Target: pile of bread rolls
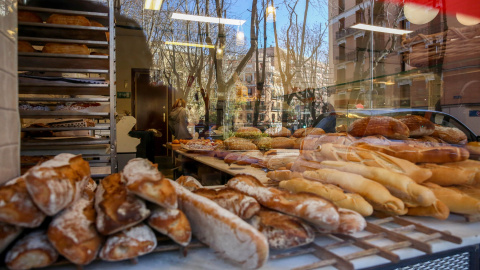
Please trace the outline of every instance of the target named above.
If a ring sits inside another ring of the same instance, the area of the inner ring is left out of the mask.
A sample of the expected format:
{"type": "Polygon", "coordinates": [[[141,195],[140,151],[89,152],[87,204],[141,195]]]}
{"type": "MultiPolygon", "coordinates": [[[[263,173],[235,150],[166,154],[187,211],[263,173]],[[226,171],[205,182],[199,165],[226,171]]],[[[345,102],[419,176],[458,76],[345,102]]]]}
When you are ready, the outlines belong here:
{"type": "Polygon", "coordinates": [[[362,230],[366,225],[364,218],[358,213],[338,207],[327,200],[312,194],[296,194],[264,186],[254,177],[247,175],[239,175],[230,180],[227,188],[216,190],[203,188],[197,180],[191,177],[181,177],[175,181],[164,178],[155,165],[145,159],[138,158],[130,160],[121,173],[111,174],[97,184],[90,177],[90,165],[80,156],[69,154],[60,154],[31,168],[28,172],[0,187],[0,251],[6,250],[5,263],[9,269],[26,269],[50,266],[61,255],[75,265],[87,265],[97,258],[107,261],[118,261],[134,258],[154,251],[157,245],[156,232],[167,236],[180,245],[187,246],[193,236],[229,260],[246,268],[259,268],[268,260],[269,248],[283,249],[301,246],[313,242],[316,232],[353,233],[362,230]]]}
{"type": "Polygon", "coordinates": [[[295,192],[312,192],[328,199],[338,206],[356,211],[365,216],[371,215],[374,210],[390,215],[407,215],[430,216],[445,220],[451,212],[463,214],[480,214],[480,161],[469,160],[469,152],[464,146],[467,137],[459,129],[436,126],[427,119],[419,116],[406,116],[397,118],[383,117],[365,117],[353,122],[346,133],[326,134],[322,136],[307,138],[303,141],[300,155],[294,162],[279,170],[271,171],[267,175],[271,180],[279,182],[279,187],[295,192]]]}

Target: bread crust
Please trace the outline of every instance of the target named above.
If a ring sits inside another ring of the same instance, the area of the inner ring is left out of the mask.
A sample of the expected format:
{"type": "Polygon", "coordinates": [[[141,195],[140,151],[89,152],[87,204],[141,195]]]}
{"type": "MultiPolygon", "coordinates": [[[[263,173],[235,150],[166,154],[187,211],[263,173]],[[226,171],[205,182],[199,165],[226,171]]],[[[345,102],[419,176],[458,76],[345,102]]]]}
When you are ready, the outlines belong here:
{"type": "Polygon", "coordinates": [[[435,125],[435,130],[430,136],[439,138],[444,141],[451,144],[458,144],[463,145],[467,143],[468,141],[467,136],[462,131],[457,128],[451,127],[444,127],[439,125],[435,125]]]}
{"type": "Polygon", "coordinates": [[[265,132],[268,136],[273,137],[290,137],[291,135],[291,131],[284,127],[271,127],[267,129],[266,128],[265,132]]]}
{"type": "Polygon", "coordinates": [[[41,17],[35,13],[33,12],[28,11],[18,10],[18,21],[21,22],[28,22],[39,23],[43,23],[43,21],[41,17]]]}
{"type": "Polygon", "coordinates": [[[88,47],[86,45],[82,44],[72,44],[50,43],[46,43],[43,48],[42,51],[43,53],[62,54],[71,54],[86,55],[90,55],[90,51],[88,47]]]}
{"type": "Polygon", "coordinates": [[[190,191],[193,191],[200,188],[203,188],[203,186],[198,180],[191,176],[182,176],[177,179],[176,178],[176,182],[182,186],[190,191]]]}
{"type": "Polygon", "coordinates": [[[448,207],[441,201],[437,199],[434,204],[430,206],[422,207],[416,207],[408,208],[408,210],[407,215],[416,216],[428,216],[443,220],[447,219],[450,213],[450,211],[448,207]]]}
{"type": "Polygon", "coordinates": [[[258,150],[256,145],[254,144],[249,140],[244,138],[235,137],[231,137],[224,141],[224,145],[227,150],[258,150]]]}
{"type": "Polygon", "coordinates": [[[87,26],[91,26],[90,22],[86,17],[82,16],[56,14],[52,14],[47,20],[46,23],[55,24],[72,25],[87,26]]]}
{"type": "Polygon", "coordinates": [[[22,227],[16,226],[9,224],[0,222],[0,253],[1,253],[22,233],[23,229],[22,227]]]}
{"type": "Polygon", "coordinates": [[[323,135],[317,136],[310,136],[305,138],[302,143],[300,147],[300,150],[306,151],[307,150],[315,150],[321,145],[327,143],[347,145],[350,145],[356,141],[356,139],[352,136],[346,133],[328,133],[323,135]]]}
{"type": "Polygon", "coordinates": [[[292,149],[294,148],[295,140],[284,137],[274,137],[271,143],[273,149],[292,149]]]}
{"type": "Polygon", "coordinates": [[[452,212],[463,214],[476,214],[480,213],[480,200],[472,197],[455,188],[451,187],[442,187],[436,184],[427,182],[422,184],[429,188],[434,192],[434,193],[438,200],[442,201],[449,209],[451,213],[452,212]]]}
{"type": "Polygon", "coordinates": [[[466,169],[459,167],[452,167],[436,164],[430,163],[426,163],[421,165],[421,167],[428,169],[432,172],[432,176],[428,179],[428,183],[429,182],[437,184],[441,186],[462,185],[469,185],[474,183],[476,172],[472,170],[466,169]]]}
{"type": "Polygon", "coordinates": [[[249,219],[260,211],[260,205],[253,197],[247,196],[233,189],[229,188],[222,189],[216,190],[208,189],[202,188],[204,189],[198,189],[194,191],[195,194],[200,195],[209,199],[220,205],[222,207],[233,213],[243,219],[249,219]]]}
{"type": "Polygon", "coordinates": [[[9,269],[26,269],[46,267],[54,263],[58,257],[58,253],[48,240],[46,233],[43,231],[35,231],[30,233],[15,243],[15,244],[9,251],[6,256],[5,263],[9,269]]]}
{"type": "Polygon", "coordinates": [[[428,119],[424,117],[416,115],[408,115],[404,116],[400,116],[394,117],[399,120],[407,126],[409,130],[409,135],[412,137],[430,136],[435,130],[435,124],[428,119]]]}
{"type": "Polygon", "coordinates": [[[359,119],[355,121],[349,126],[348,131],[349,134],[355,137],[362,137],[374,135],[381,135],[393,139],[407,139],[409,136],[409,129],[405,124],[398,120],[394,118],[386,116],[374,116],[372,117],[367,117],[359,119]]]}
{"type": "Polygon", "coordinates": [[[159,207],[155,207],[152,212],[148,220],[148,224],[154,229],[159,232],[167,236],[177,243],[182,246],[186,246],[190,243],[191,239],[192,232],[189,221],[186,216],[181,210],[177,209],[168,209],[159,207]]]}

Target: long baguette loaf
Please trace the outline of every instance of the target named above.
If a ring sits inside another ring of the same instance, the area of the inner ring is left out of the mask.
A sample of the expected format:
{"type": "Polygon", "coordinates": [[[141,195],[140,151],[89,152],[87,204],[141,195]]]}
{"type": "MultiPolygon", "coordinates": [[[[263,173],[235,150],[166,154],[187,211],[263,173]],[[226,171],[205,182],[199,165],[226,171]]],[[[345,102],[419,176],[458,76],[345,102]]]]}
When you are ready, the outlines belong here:
{"type": "Polygon", "coordinates": [[[382,146],[367,144],[358,144],[357,147],[376,151],[384,153],[388,155],[407,160],[414,163],[439,163],[456,162],[466,160],[469,158],[469,152],[465,148],[449,146],[429,147],[423,147],[419,145],[402,144],[386,146],[382,146]]]}
{"type": "Polygon", "coordinates": [[[331,201],[336,205],[341,208],[350,209],[359,213],[363,216],[370,216],[373,212],[373,208],[363,197],[358,194],[352,193],[346,193],[340,188],[334,185],[328,184],[324,184],[317,181],[313,181],[301,178],[295,178],[290,180],[280,182],[279,187],[283,188],[295,193],[302,192],[311,192],[331,201]]]}
{"type": "Polygon", "coordinates": [[[480,188],[472,186],[469,186],[464,185],[460,186],[454,186],[454,188],[464,193],[469,196],[474,198],[480,200],[480,188]]]}
{"type": "Polygon", "coordinates": [[[408,210],[407,215],[416,216],[429,216],[442,220],[444,220],[448,218],[450,211],[448,207],[441,201],[437,199],[431,206],[422,207],[418,207],[408,208],[408,210]]]}
{"type": "Polygon", "coordinates": [[[267,238],[257,230],[237,216],[208,199],[204,197],[194,194],[173,181],[171,181],[176,191],[180,209],[185,213],[191,225],[193,234],[198,239],[220,254],[232,261],[239,263],[242,267],[251,269],[260,268],[268,259],[269,252],[267,238]]]}
{"type": "Polygon", "coordinates": [[[292,164],[291,171],[296,172],[302,173],[306,171],[310,171],[320,169],[322,168],[320,162],[310,161],[300,157],[292,164]]]}
{"type": "Polygon", "coordinates": [[[349,209],[339,208],[338,211],[340,215],[340,225],[336,230],[332,231],[326,231],[318,228],[320,232],[327,233],[352,234],[364,230],[367,224],[365,219],[358,213],[349,209]]]}
{"type": "Polygon", "coordinates": [[[319,147],[317,151],[313,151],[311,155],[304,155],[305,158],[316,161],[330,160],[337,161],[346,161],[360,163],[368,166],[384,168],[394,172],[404,174],[415,180],[415,182],[420,183],[431,177],[432,173],[427,169],[420,168],[411,162],[406,160],[387,155],[383,153],[357,147],[351,146],[328,144],[324,144],[319,147]]]}
{"type": "Polygon", "coordinates": [[[459,162],[447,163],[441,164],[444,166],[455,168],[459,168],[467,170],[474,171],[475,172],[474,181],[473,185],[478,186],[480,186],[480,161],[468,159],[468,160],[463,161],[459,162]]]}
{"type": "Polygon", "coordinates": [[[430,163],[420,165],[424,168],[431,170],[432,176],[427,181],[437,184],[441,186],[462,185],[469,185],[474,183],[475,177],[476,172],[475,171],[462,168],[458,167],[452,167],[430,163]]]}
{"type": "Polygon", "coordinates": [[[339,215],[337,211],[337,207],[329,201],[310,193],[299,193],[295,194],[263,186],[259,180],[250,175],[238,174],[227,182],[227,186],[253,197],[261,204],[266,207],[276,210],[283,213],[301,218],[313,224],[326,230],[335,230],[339,224],[339,215]]]}
{"type": "Polygon", "coordinates": [[[306,245],[314,241],[315,237],[315,233],[312,227],[298,218],[273,211],[263,209],[250,219],[249,223],[255,228],[265,235],[268,240],[270,249],[286,249],[306,245]]]}
{"type": "Polygon", "coordinates": [[[177,208],[177,204],[176,195],[174,189],[168,180],[161,175],[157,168],[158,164],[152,164],[149,160],[141,158],[137,158],[129,161],[124,168],[122,175],[126,180],[128,189],[135,194],[147,200],[157,204],[163,207],[173,209],[177,208]]]}
{"type": "Polygon", "coordinates": [[[278,181],[289,180],[295,178],[301,178],[302,176],[302,174],[298,172],[291,172],[293,171],[286,169],[288,170],[279,170],[271,171],[267,173],[267,177],[271,179],[271,180],[278,181]]]}
{"type": "Polygon", "coordinates": [[[401,215],[405,214],[407,210],[403,202],[399,199],[391,195],[391,193],[382,185],[372,180],[367,179],[364,177],[356,174],[330,169],[322,169],[314,171],[306,171],[302,174],[305,178],[339,186],[347,191],[360,194],[362,196],[372,205],[374,209],[379,211],[401,215]]]}
{"type": "Polygon", "coordinates": [[[249,196],[243,194],[233,189],[228,188],[217,190],[202,188],[204,189],[198,189],[194,191],[195,194],[200,195],[207,198],[211,200],[243,219],[249,219],[260,211],[260,204],[253,198],[249,196]]]}
{"type": "Polygon", "coordinates": [[[442,187],[433,183],[427,183],[423,183],[435,193],[436,197],[446,205],[452,213],[453,212],[463,214],[476,214],[480,213],[480,200],[474,198],[464,193],[457,189],[453,188],[442,187]]]}
{"type": "Polygon", "coordinates": [[[432,191],[427,188],[416,183],[409,177],[401,174],[395,173],[383,168],[371,167],[356,163],[337,161],[325,161],[321,163],[324,168],[335,169],[341,171],[358,174],[366,178],[370,179],[379,183],[386,187],[394,196],[401,199],[409,206],[429,206],[433,204],[436,199],[432,191]]]}

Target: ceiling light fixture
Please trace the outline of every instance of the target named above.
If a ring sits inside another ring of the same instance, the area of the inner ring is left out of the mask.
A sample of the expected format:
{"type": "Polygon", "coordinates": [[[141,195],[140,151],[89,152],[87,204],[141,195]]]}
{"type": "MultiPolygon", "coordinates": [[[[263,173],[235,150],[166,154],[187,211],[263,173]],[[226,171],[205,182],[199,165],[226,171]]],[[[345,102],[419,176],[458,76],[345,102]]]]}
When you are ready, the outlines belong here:
{"type": "Polygon", "coordinates": [[[227,19],[226,18],[210,17],[194,15],[185,14],[177,13],[173,13],[171,18],[174,19],[183,20],[194,21],[210,23],[224,24],[233,25],[238,25],[236,26],[242,25],[246,22],[245,20],[227,19]]]}
{"type": "Polygon", "coordinates": [[[357,24],[350,27],[351,28],[364,30],[386,33],[395,34],[401,35],[411,33],[414,31],[398,29],[383,27],[370,25],[362,24],[357,24]]]}
{"type": "Polygon", "coordinates": [[[193,47],[213,48],[215,48],[215,46],[214,45],[198,44],[194,43],[190,43],[174,42],[166,41],[165,44],[168,45],[188,46],[193,47]]]}
{"type": "Polygon", "coordinates": [[[466,26],[470,26],[475,25],[480,23],[480,18],[467,15],[459,13],[457,13],[456,16],[457,20],[462,24],[466,26]]]}
{"type": "Polygon", "coordinates": [[[163,0],[146,0],[145,3],[144,9],[155,10],[160,10],[163,0]]]}
{"type": "Polygon", "coordinates": [[[438,14],[440,10],[437,8],[422,5],[411,3],[405,3],[404,6],[404,14],[407,20],[412,23],[418,25],[425,24],[433,20],[438,14]]]}

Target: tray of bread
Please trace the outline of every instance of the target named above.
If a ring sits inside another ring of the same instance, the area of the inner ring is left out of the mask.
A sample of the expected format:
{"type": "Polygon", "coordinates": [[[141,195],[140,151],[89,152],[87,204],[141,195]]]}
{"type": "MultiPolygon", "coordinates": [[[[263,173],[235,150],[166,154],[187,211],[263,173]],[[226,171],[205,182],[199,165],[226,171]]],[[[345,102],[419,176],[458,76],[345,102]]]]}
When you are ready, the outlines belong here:
{"type": "Polygon", "coordinates": [[[208,139],[199,139],[195,140],[189,140],[188,142],[180,144],[182,148],[183,149],[190,152],[207,152],[214,151],[218,146],[222,144],[221,141],[212,141],[208,139]]]}

